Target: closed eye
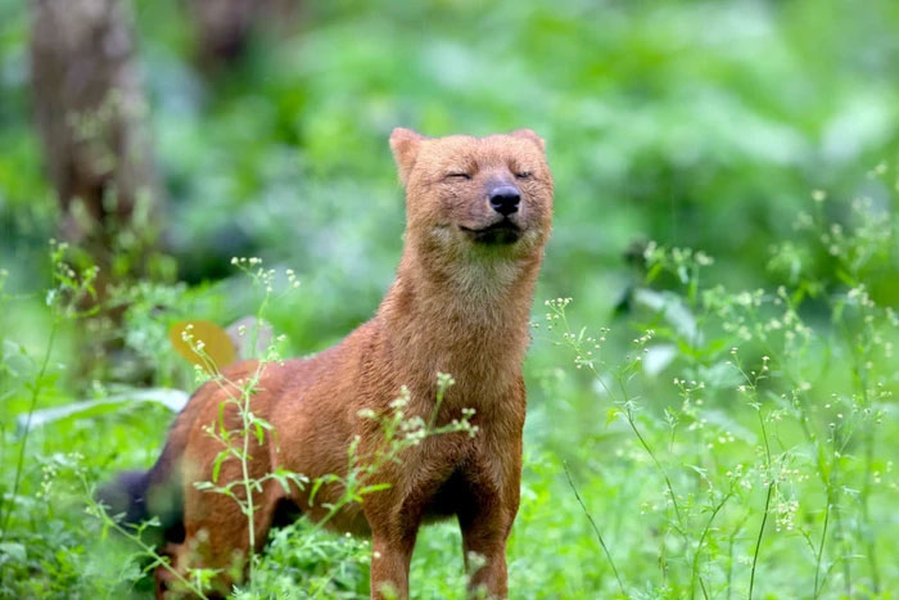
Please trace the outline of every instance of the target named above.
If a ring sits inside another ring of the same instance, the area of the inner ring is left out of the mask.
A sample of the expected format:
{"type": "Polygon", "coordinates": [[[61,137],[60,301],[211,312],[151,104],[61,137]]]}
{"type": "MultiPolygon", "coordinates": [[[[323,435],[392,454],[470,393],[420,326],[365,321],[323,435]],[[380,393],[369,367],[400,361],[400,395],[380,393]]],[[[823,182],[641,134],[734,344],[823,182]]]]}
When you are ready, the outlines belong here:
{"type": "Polygon", "coordinates": [[[522,172],[517,172],[515,173],[515,177],[519,179],[527,179],[531,177],[532,177],[532,173],[529,171],[520,171],[522,172]]]}
{"type": "Polygon", "coordinates": [[[467,173],[463,172],[453,172],[446,174],[445,179],[454,179],[467,180],[471,180],[471,176],[467,173]]]}

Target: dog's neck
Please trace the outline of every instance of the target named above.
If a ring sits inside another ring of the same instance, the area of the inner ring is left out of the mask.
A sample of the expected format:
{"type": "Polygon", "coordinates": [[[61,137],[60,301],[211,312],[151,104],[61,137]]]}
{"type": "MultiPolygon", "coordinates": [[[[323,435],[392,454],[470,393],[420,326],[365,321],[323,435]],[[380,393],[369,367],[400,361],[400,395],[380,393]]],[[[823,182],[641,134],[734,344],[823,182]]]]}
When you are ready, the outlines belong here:
{"type": "Polygon", "coordinates": [[[421,259],[421,254],[407,249],[400,264],[396,280],[382,303],[378,316],[398,373],[410,389],[426,396],[435,388],[437,372],[449,373],[456,381],[451,397],[466,406],[478,409],[481,403],[489,404],[492,398],[504,395],[520,378],[522,361],[529,341],[529,316],[541,256],[539,252],[526,258],[484,257],[462,264],[421,259]]]}

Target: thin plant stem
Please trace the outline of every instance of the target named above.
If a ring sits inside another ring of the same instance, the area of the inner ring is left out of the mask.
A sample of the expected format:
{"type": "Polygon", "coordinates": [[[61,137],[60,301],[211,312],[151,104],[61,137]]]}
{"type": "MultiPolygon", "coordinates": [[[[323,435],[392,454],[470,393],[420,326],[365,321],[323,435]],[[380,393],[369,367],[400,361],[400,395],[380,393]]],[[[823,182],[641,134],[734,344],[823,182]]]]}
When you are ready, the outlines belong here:
{"type": "Polygon", "coordinates": [[[734,548],[738,534],[742,531],[743,527],[748,519],[748,515],[744,515],[743,517],[734,529],[733,529],[728,537],[728,565],[726,577],[726,591],[727,589],[726,599],[730,600],[732,592],[734,553],[734,548]]]}
{"type": "MultiPolygon", "coordinates": [[[[872,580],[872,586],[874,594],[879,593],[880,583],[879,571],[876,558],[876,539],[871,534],[871,525],[869,503],[871,489],[872,467],[874,456],[874,433],[867,422],[864,433],[864,442],[865,464],[863,484],[860,495],[861,517],[859,528],[864,529],[860,537],[865,541],[867,548],[867,556],[870,568],[872,580]]],[[[853,383],[862,397],[862,404],[866,409],[870,409],[870,399],[868,393],[867,371],[862,362],[862,358],[856,349],[854,353],[855,362],[853,383]]]]}
{"type": "Polygon", "coordinates": [[[872,582],[872,590],[875,595],[880,592],[880,577],[876,553],[876,536],[871,535],[871,524],[869,502],[871,488],[872,468],[874,456],[874,437],[873,432],[867,430],[865,441],[865,471],[863,487],[861,492],[862,522],[865,526],[865,531],[863,537],[867,546],[867,556],[871,572],[872,582]]]}
{"type": "Polygon", "coordinates": [[[679,531],[685,536],[681,515],[671,481],[667,474],[657,459],[654,453],[636,426],[636,424],[629,411],[625,411],[626,420],[639,441],[652,460],[654,465],[664,479],[673,506],[678,524],[679,531]]]}
{"type": "Polygon", "coordinates": [[[761,543],[767,521],[770,502],[774,486],[773,480],[768,487],[766,501],[762,520],[757,538],[756,543],[751,570],[749,591],[747,599],[751,600],[753,596],[754,585],[761,543]]]}
{"type": "MultiPolygon", "coordinates": [[[[748,599],[751,600],[753,595],[755,579],[762,540],[767,522],[771,499],[776,481],[771,471],[772,467],[772,462],[769,442],[763,416],[761,412],[761,407],[758,407],[757,412],[765,446],[766,456],[766,464],[768,471],[768,475],[771,479],[768,487],[763,515],[756,542],[750,576],[750,583],[748,599]]],[[[753,389],[753,393],[755,393],[755,382],[749,381],[753,389]]]]}
{"type": "Polygon", "coordinates": [[[614,574],[620,590],[623,596],[629,597],[626,591],[608,548],[595,521],[582,499],[574,483],[569,469],[567,463],[563,461],[563,467],[569,484],[577,500],[591,525],[602,548],[605,553],[614,574]]]}
{"type": "MultiPolygon", "coordinates": [[[[135,533],[125,528],[108,514],[105,506],[94,501],[94,493],[91,489],[87,489],[86,497],[89,505],[94,513],[106,526],[110,527],[125,538],[139,546],[143,554],[152,559],[153,563],[149,568],[157,565],[161,566],[200,599],[205,600],[208,598],[203,591],[191,582],[168,562],[165,557],[159,554],[153,546],[146,543],[142,538],[139,531],[135,533]]],[[[90,487],[83,478],[82,483],[86,489],[90,487]]]]}
{"type": "Polygon", "coordinates": [[[243,481],[246,497],[246,511],[248,522],[248,532],[249,548],[248,565],[250,581],[253,581],[254,564],[253,555],[256,546],[255,539],[255,529],[253,493],[253,481],[250,477],[248,465],[249,449],[249,442],[251,437],[249,417],[251,393],[248,389],[244,394],[245,401],[241,407],[241,416],[243,424],[243,446],[240,459],[243,481]]]}
{"type": "Polygon", "coordinates": [[[24,430],[19,450],[12,493],[10,497],[10,502],[5,513],[0,541],[5,540],[8,531],[8,527],[13,509],[12,505],[17,497],[21,481],[21,477],[24,466],[24,460],[27,443],[31,429],[32,418],[36,408],[43,386],[44,380],[48,367],[59,323],[58,318],[54,318],[52,322],[45,353],[33,386],[24,430]]]}
{"type": "MultiPolygon", "coordinates": [[[[673,505],[678,525],[678,532],[682,534],[686,540],[687,536],[674,489],[669,477],[649,445],[638,429],[630,407],[630,399],[623,377],[619,376],[616,379],[622,395],[622,405],[626,408],[622,412],[631,428],[641,445],[650,457],[654,465],[663,478],[673,505]]],[[[568,343],[575,351],[577,355],[582,356],[586,355],[577,339],[571,331],[564,309],[556,309],[564,326],[568,343]]],[[[586,365],[607,394],[614,399],[615,395],[603,379],[596,367],[593,360],[587,360],[582,363],[586,365]]]]}
{"type": "Polygon", "coordinates": [[[813,598],[817,599],[820,593],[819,582],[820,568],[826,541],[831,509],[830,494],[828,491],[828,501],[825,510],[825,516],[823,529],[819,545],[817,552],[816,561],[814,585],[813,598]]]}
{"type": "Polygon", "coordinates": [[[825,517],[822,535],[815,553],[816,561],[813,598],[817,598],[823,590],[827,579],[827,574],[821,575],[821,569],[827,538],[827,533],[830,526],[831,513],[835,522],[835,526],[839,531],[839,513],[836,509],[837,495],[835,484],[838,470],[836,463],[832,468],[827,468],[824,449],[808,426],[809,417],[801,395],[797,399],[797,406],[799,410],[799,416],[798,420],[802,431],[807,441],[816,447],[816,467],[826,494],[825,517]]]}
{"type": "MultiPolygon", "coordinates": [[[[628,392],[625,379],[634,364],[624,366],[623,370],[615,374],[615,378],[621,393],[621,401],[616,403],[623,408],[622,413],[641,446],[649,456],[655,468],[663,479],[675,513],[676,524],[672,526],[684,539],[685,544],[689,544],[689,538],[672,483],[666,471],[662,466],[651,447],[640,431],[635,420],[632,407],[632,400],[628,392]]],[[[576,336],[572,333],[563,305],[553,307],[564,328],[563,338],[569,347],[573,349],[578,357],[578,366],[585,365],[590,371],[604,391],[614,400],[617,396],[610,388],[597,369],[594,360],[585,358],[591,353],[585,352],[581,344],[581,336],[576,336]]],[[[663,560],[663,555],[660,555],[660,566],[662,570],[663,585],[666,577],[666,570],[663,560]]]]}
{"type": "MultiPolygon", "coordinates": [[[[692,565],[691,598],[695,597],[695,589],[699,567],[699,557],[701,553],[705,539],[716,516],[730,498],[733,492],[729,492],[714,509],[706,524],[700,537],[696,551],[693,558],[692,565]]],[[[704,597],[708,598],[700,577],[699,580],[704,597]]]]}
{"type": "MultiPolygon", "coordinates": [[[[836,539],[841,540],[842,552],[841,562],[843,569],[845,592],[847,597],[851,595],[852,583],[850,562],[847,558],[846,537],[843,528],[843,517],[839,502],[838,488],[834,488],[833,496],[834,496],[833,506],[834,518],[834,526],[836,533],[836,539]]],[[[835,460],[832,470],[832,475],[836,480],[836,474],[838,470],[838,464],[835,460]]],[[[836,447],[836,441],[834,436],[834,447],[836,447]]]]}

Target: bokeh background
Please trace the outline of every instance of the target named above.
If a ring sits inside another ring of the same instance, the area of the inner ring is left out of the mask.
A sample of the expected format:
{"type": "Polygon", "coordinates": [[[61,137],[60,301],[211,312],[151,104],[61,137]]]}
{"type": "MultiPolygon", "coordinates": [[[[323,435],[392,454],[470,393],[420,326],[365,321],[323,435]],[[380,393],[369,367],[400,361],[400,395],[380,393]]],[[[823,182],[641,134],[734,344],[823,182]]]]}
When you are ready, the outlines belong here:
{"type": "MultiPolygon", "coordinates": [[[[177,259],[177,277],[192,283],[223,277],[231,255],[253,255],[297,265],[324,326],[334,323],[333,336],[369,313],[388,283],[401,245],[402,197],[386,142],[391,128],[401,124],[435,136],[459,132],[486,134],[528,125],[545,137],[558,189],[555,231],[543,277],[545,293],[589,297],[599,316],[617,301],[628,275],[622,257],[631,241],[648,239],[703,249],[717,258],[720,275],[747,288],[770,282],[764,265],[770,241],[790,236],[793,219],[816,188],[847,196],[869,191],[863,174],[897,151],[899,8],[892,2],[644,2],[472,3],[457,1],[416,3],[308,2],[257,17],[240,55],[203,70],[197,28],[182,2],[136,2],[134,6],[134,42],[166,211],[161,223],[167,251],[177,259]]],[[[19,2],[5,1],[2,9],[2,200],[3,254],[11,259],[14,281],[38,286],[45,239],[57,234],[59,216],[35,127],[29,72],[29,11],[19,2]]]]}
{"type": "MultiPolygon", "coordinates": [[[[171,350],[166,331],[179,318],[204,318],[225,326],[253,311],[258,298],[229,264],[233,256],[252,256],[299,273],[301,290],[277,301],[267,316],[294,356],[326,348],[372,315],[391,278],[402,247],[403,198],[387,143],[391,128],[404,125],[434,137],[457,132],[484,135],[528,126],[544,137],[556,185],[555,224],[534,306],[540,320],[546,298],[573,297],[569,319],[594,330],[606,325],[629,340],[645,322],[635,318],[631,293],[644,279],[643,249],[647,243],[701,249],[716,260],[702,275],[730,290],[774,289],[786,279],[770,267],[773,247],[797,236],[797,217],[814,209],[813,191],[847,201],[823,204],[827,219],[849,220],[849,199],[865,196],[874,212],[896,212],[894,185],[899,150],[899,3],[888,0],[620,1],[493,2],[223,1],[224,13],[201,1],[139,0],[123,4],[124,41],[99,28],[89,35],[101,53],[125,45],[129,86],[122,118],[140,133],[139,158],[151,209],[131,226],[106,207],[102,234],[79,231],[77,214],[53,177],[55,144],[45,122],[65,109],[64,83],[91,54],[73,52],[41,71],[32,30],[49,1],[0,0],[0,267],[8,271],[1,338],[30,355],[41,355],[51,326],[44,291],[54,283],[46,245],[51,237],[85,247],[77,262],[92,258],[103,264],[109,281],[139,288],[109,314],[117,334],[97,333],[105,342],[86,340],[78,325],[63,325],[52,358],[60,381],[39,400],[42,407],[73,403],[119,384],[192,388],[192,370],[171,350]],[[149,233],[147,243],[119,235],[118,227],[149,233]]],[[[546,544],[553,557],[516,571],[521,597],[602,597],[616,588],[558,466],[568,459],[587,483],[589,504],[603,519],[614,542],[638,546],[653,535],[634,524],[638,489],[610,492],[648,467],[638,462],[612,475],[603,464],[623,446],[625,432],[607,428],[605,402],[544,333],[537,333],[526,370],[531,392],[527,442],[534,485],[531,499],[542,498],[535,540],[519,535],[518,556],[528,544],[546,544]]],[[[151,463],[171,412],[142,404],[75,419],[54,430],[35,430],[27,453],[36,459],[23,484],[36,494],[48,456],[72,450],[93,457],[97,479],[117,468],[151,463]]],[[[4,441],[12,458],[21,442],[12,421],[28,409],[27,395],[18,396],[20,369],[4,370],[4,441]]],[[[866,273],[868,289],[880,307],[899,304],[899,270],[895,253],[866,273]]],[[[802,270],[811,278],[833,278],[839,262],[822,245],[802,251],[802,270]]],[[[681,597],[685,588],[638,585],[641,562],[618,550],[638,597],[681,597]]],[[[768,597],[790,597],[802,564],[765,583],[768,597]]],[[[898,584],[894,540],[881,561],[880,592],[898,584]]],[[[422,544],[436,569],[451,533],[443,530],[422,544]]],[[[870,578],[856,587],[835,584],[823,596],[872,597],[870,578]]],[[[811,302],[804,315],[827,329],[830,316],[824,302],[811,302]]],[[[645,399],[659,416],[675,393],[645,399]]],[[[897,535],[896,519],[886,507],[880,525],[897,535]]],[[[38,560],[40,540],[32,538],[24,560],[38,560]]],[[[744,419],[722,399],[721,413],[736,423],[744,419]]],[[[745,596],[746,583],[728,580],[726,588],[745,596]]],[[[656,280],[661,289],[677,288],[676,276],[656,280]]],[[[10,577],[48,569],[34,564],[10,577]]],[[[709,596],[724,597],[723,577],[709,596]]],[[[676,369],[657,375],[668,385],[676,369]]],[[[884,465],[897,454],[882,447],[884,465]]],[[[99,12],[121,3],[96,2],[99,12]]],[[[62,35],[44,42],[65,47],[62,35]]]]}

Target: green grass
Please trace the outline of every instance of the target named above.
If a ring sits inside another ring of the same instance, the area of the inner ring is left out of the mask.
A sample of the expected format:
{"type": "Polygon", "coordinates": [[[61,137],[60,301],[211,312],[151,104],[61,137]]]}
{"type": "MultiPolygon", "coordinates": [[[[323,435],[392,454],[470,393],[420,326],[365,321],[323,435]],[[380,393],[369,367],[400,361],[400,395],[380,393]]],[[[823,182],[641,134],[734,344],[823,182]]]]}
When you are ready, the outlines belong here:
{"type": "MultiPolygon", "coordinates": [[[[645,250],[646,284],[634,290],[631,312],[617,320],[616,329],[581,327],[568,312],[578,303],[562,298],[545,301],[544,315],[534,319],[534,347],[526,366],[532,389],[520,512],[508,549],[510,582],[514,597],[783,598],[887,597],[898,580],[894,508],[898,495],[892,466],[896,460],[893,349],[899,334],[897,314],[870,298],[865,278],[896,259],[896,212],[879,213],[858,202],[835,243],[832,222],[805,223],[790,244],[827,244],[838,264],[835,278],[809,279],[801,267],[792,281],[771,290],[729,292],[714,282],[714,260],[700,253],[651,245],[645,250]],[[652,288],[666,276],[681,280],[663,295],[652,288]]],[[[126,406],[77,415],[34,428],[3,428],[3,462],[11,467],[4,480],[2,560],[4,594],[15,596],[78,595],[147,590],[145,552],[110,531],[111,521],[84,514],[91,487],[123,467],[148,466],[172,416],[154,405],[126,406]]],[[[239,597],[356,597],[367,594],[367,542],[336,537],[302,523],[280,534],[254,568],[254,581],[239,597]]],[[[5,423],[43,407],[73,401],[58,377],[65,371],[51,338],[36,357],[7,337],[4,341],[5,423]]],[[[416,597],[463,597],[465,584],[459,535],[453,523],[423,531],[413,563],[413,589],[416,597]]],[[[56,283],[48,311],[60,332],[87,318],[75,310],[78,297],[90,290],[91,269],[76,275],[64,264],[65,247],[54,247],[56,283]]],[[[248,412],[245,425],[229,435],[252,436],[259,421],[248,412]]],[[[272,272],[260,269],[262,288],[278,285],[272,272]]],[[[262,307],[288,298],[264,291],[262,307]]],[[[242,406],[252,393],[234,400],[242,406]]],[[[16,298],[4,299],[14,310],[16,298]]]]}

